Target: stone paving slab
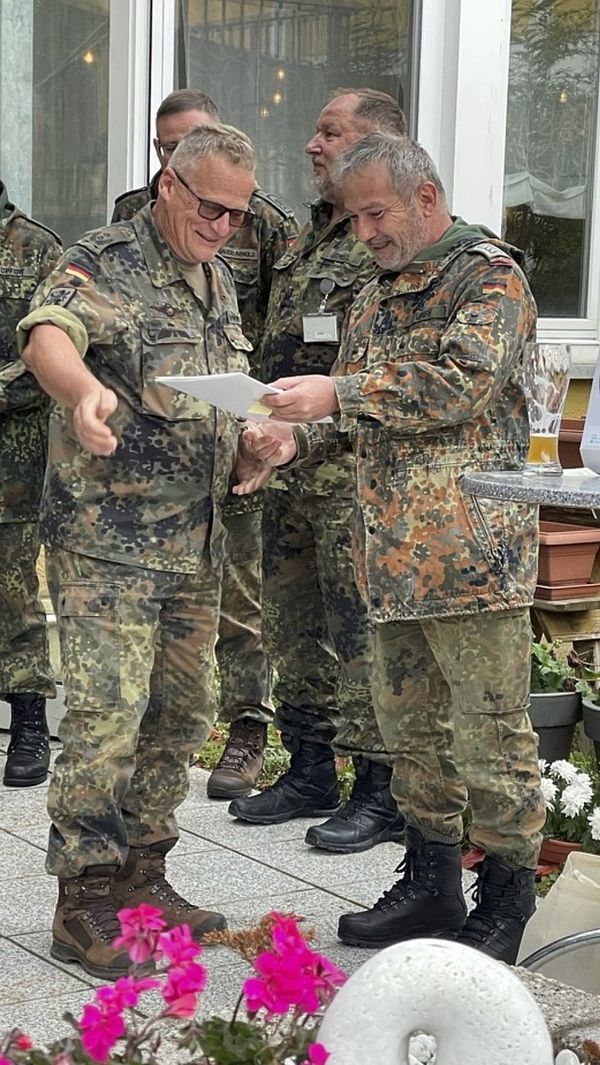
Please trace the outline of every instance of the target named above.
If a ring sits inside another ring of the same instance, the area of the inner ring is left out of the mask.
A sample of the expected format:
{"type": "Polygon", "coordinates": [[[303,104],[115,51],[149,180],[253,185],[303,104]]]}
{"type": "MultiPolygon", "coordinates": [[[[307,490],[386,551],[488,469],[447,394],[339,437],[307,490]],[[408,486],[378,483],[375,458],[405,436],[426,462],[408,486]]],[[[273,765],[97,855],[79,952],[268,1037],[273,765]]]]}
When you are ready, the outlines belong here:
{"type": "MultiPolygon", "coordinates": [[[[0,935],[0,948],[2,963],[0,986],[0,1017],[4,1011],[4,1007],[18,1003],[27,1003],[34,999],[82,991],[82,981],[57,968],[49,959],[45,960],[32,954],[26,947],[26,943],[16,943],[0,935]]],[[[81,972],[78,966],[75,972],[81,972]]]]}

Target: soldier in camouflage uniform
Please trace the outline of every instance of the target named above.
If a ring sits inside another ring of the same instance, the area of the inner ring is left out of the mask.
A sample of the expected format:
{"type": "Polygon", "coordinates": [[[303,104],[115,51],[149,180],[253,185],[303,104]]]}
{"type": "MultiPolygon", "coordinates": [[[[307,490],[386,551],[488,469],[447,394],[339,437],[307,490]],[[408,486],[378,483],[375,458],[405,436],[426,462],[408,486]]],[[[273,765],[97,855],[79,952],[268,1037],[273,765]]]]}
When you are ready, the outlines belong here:
{"type": "MultiPolygon", "coordinates": [[[[267,725],[274,715],[271,700],[271,669],[263,648],[261,630],[261,495],[242,498],[229,494],[222,511],[227,535],[227,547],[224,565],[217,659],[220,677],[220,720],[230,725],[227,744],[219,763],[208,778],[207,791],[210,798],[233,798],[249,794],[256,782],[262,767],[267,725]]],[[[273,264],[286,251],[299,230],[292,212],[274,198],[255,188],[249,205],[254,213],[250,224],[235,231],[220,252],[233,272],[244,334],[252,342],[251,371],[255,376],[260,373],[255,353],[261,337],[270,293],[273,264]]],[[[219,122],[218,110],[210,97],[194,90],[179,90],[166,97],[157,111],[155,147],[161,166],[148,186],[122,195],[115,202],[112,222],[130,219],[144,205],[157,197],[159,178],[179,140],[194,126],[219,122]]]]}
{"type": "Polygon", "coordinates": [[[356,559],[359,584],[375,628],[374,700],[381,732],[394,757],[393,792],[408,823],[402,876],[369,911],[342,916],[338,934],[348,944],[376,947],[421,934],[451,935],[507,963],[515,960],[524,925],[536,907],[534,879],[544,817],[535,739],[528,719],[530,612],[537,567],[537,509],[529,504],[475,499],[460,488],[463,469],[519,469],[528,448],[528,424],[521,379],[523,351],[535,330],[535,304],[519,264],[520,254],[483,229],[450,217],[440,179],[427,153],[411,139],[371,135],[348,150],[339,161],[337,174],[356,235],[367,243],[383,272],[366,286],[353,306],[332,377],[278,380],[285,393],[266,399],[278,419],[300,422],[335,414],[342,435],[307,425],[280,459],[328,460],[346,433],[357,461],[356,559]],[[471,841],[487,853],[479,867],[475,909],[467,916],[461,885],[462,815],[469,797],[472,811],[471,841]]]}
{"type": "Polygon", "coordinates": [[[49,659],[46,619],[39,595],[36,561],[39,553],[38,514],[45,467],[49,401],[30,374],[20,374],[17,362],[16,325],[26,311],[37,286],[47,275],[61,256],[58,237],[39,223],[28,218],[10,202],[5,186],[0,182],[0,559],[0,697],[11,704],[11,736],[2,782],[8,786],[33,786],[46,780],[50,760],[45,700],[56,695],[49,659]]]}
{"type": "MultiPolygon", "coordinates": [[[[355,464],[350,451],[317,470],[296,470],[267,490],[263,519],[264,639],[279,674],[277,724],[292,755],[290,769],[270,788],[255,796],[233,801],[230,814],[251,823],[268,824],[303,816],[330,816],[323,825],[310,827],[305,840],[311,845],[336,852],[360,852],[380,842],[401,839],[404,824],[390,793],[391,764],[375,722],[371,694],[372,636],[366,611],[358,593],[353,571],[351,533],[355,464]],[[353,756],[357,780],[349,800],[341,810],[333,743],[338,754],[353,756]]],[[[340,326],[355,297],[376,268],[367,247],[355,238],[330,179],[330,169],[342,149],[370,130],[381,129],[402,133],[405,127],[402,111],[390,96],[371,90],[337,92],[319,116],[316,133],[305,148],[311,159],[320,199],[312,206],[312,218],[292,248],[275,264],[273,285],[261,351],[263,381],[292,374],[328,373],[338,354],[340,326]]]]}
{"type": "Polygon", "coordinates": [[[32,333],[22,358],[58,404],[50,423],[48,474],[42,504],[41,533],[48,550],[49,582],[59,626],[67,710],[61,726],[62,751],[51,780],[48,802],[51,825],[47,870],[59,878],[59,901],[54,918],[52,955],[77,962],[90,974],[107,978],[127,969],[128,956],[112,951],[119,907],[147,902],[162,907],[169,925],[188,922],[197,936],[226,924],[222,916],[186,903],[165,880],[165,856],[178,838],[175,810],[187,794],[189,757],[206,738],[214,716],[213,675],[224,539],[220,510],[231,476],[238,435],[237,420],[200,401],[157,383],[159,375],[247,371],[250,345],[243,334],[230,270],[214,256],[233,228],[248,221],[247,204],[254,187],[254,152],[246,136],[226,126],[193,131],[179,146],[160,180],[157,204],[143,208],[131,221],[90,232],[67,252],[35,298],[32,312],[19,324],[22,337],[32,333]]]}

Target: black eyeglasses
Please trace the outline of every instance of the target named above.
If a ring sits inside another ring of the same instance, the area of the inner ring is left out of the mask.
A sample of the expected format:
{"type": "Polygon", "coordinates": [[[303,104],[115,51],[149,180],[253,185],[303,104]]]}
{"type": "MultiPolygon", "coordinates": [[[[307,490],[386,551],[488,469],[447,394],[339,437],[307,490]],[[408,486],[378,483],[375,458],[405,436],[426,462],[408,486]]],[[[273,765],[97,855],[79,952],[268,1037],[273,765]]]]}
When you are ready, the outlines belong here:
{"type": "Polygon", "coordinates": [[[167,157],[173,154],[178,145],[178,142],[173,142],[164,144],[157,141],[157,147],[160,155],[167,157]]]}
{"type": "Polygon", "coordinates": [[[249,224],[254,217],[254,212],[250,210],[246,210],[231,208],[210,200],[202,198],[195,193],[178,173],[171,167],[172,171],[178,180],[197,202],[197,209],[199,216],[207,220],[215,221],[227,213],[229,217],[229,225],[233,228],[239,228],[249,224]]]}

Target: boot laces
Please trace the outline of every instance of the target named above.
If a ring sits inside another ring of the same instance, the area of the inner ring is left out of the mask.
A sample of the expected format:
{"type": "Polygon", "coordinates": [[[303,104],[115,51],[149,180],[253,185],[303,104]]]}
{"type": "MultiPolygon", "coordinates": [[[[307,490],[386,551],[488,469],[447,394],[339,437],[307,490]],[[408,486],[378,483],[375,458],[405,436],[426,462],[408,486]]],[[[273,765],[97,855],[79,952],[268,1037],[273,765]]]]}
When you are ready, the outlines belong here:
{"type": "Polygon", "coordinates": [[[238,772],[244,769],[247,763],[255,758],[260,756],[261,750],[258,744],[253,745],[247,738],[237,736],[228,740],[218,764],[219,769],[230,769],[238,772]]]}
{"type": "MultiPolygon", "coordinates": [[[[102,941],[112,943],[116,937],[122,933],[115,906],[109,895],[103,891],[102,894],[87,896],[88,886],[84,883],[81,887],[80,901],[83,908],[82,917],[102,941]]],[[[94,881],[89,881],[89,889],[94,892],[95,888],[94,881]]]]}
{"type": "Polygon", "coordinates": [[[164,871],[162,855],[156,855],[151,852],[140,855],[143,860],[147,861],[148,865],[139,868],[139,874],[144,878],[144,882],[149,888],[149,892],[152,896],[156,896],[156,901],[168,906],[189,914],[198,908],[182,897],[167,880],[164,871]]]}
{"type": "Polygon", "coordinates": [[[41,758],[45,755],[49,745],[48,737],[46,733],[26,722],[15,724],[11,730],[11,738],[7,752],[7,756],[18,752],[22,752],[28,754],[32,754],[37,758],[41,758]]]}
{"type": "Polygon", "coordinates": [[[395,871],[402,874],[399,880],[389,889],[385,891],[381,897],[375,904],[374,908],[383,911],[397,908],[406,901],[421,898],[425,895],[438,895],[435,885],[436,875],[436,861],[415,850],[408,850],[395,871]]]}
{"type": "Polygon", "coordinates": [[[477,880],[470,890],[471,897],[475,903],[475,908],[469,914],[460,936],[461,942],[469,941],[481,942],[493,933],[506,931],[508,922],[518,920],[524,924],[525,916],[519,913],[520,888],[515,879],[505,884],[496,882],[487,877],[484,872],[477,880]]]}

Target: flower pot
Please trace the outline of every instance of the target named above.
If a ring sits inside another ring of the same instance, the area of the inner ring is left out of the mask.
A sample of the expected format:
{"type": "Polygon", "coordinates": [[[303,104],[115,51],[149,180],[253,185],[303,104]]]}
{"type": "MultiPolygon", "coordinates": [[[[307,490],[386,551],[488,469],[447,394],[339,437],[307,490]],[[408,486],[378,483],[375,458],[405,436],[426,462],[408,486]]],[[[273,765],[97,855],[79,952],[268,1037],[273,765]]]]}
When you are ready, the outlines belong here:
{"type": "Polygon", "coordinates": [[[539,524],[539,538],[538,583],[546,586],[556,584],[566,586],[589,581],[600,542],[600,528],[596,528],[542,520],[539,524]]]}
{"type": "Polygon", "coordinates": [[[529,714],[532,725],[538,737],[539,757],[549,762],[561,759],[568,759],[576,724],[581,718],[581,698],[579,692],[559,692],[557,693],[532,693],[529,714]]]}
{"type": "Polygon", "coordinates": [[[584,696],[582,702],[584,733],[593,741],[597,761],[600,768],[600,705],[584,696]]]}
{"type": "Polygon", "coordinates": [[[551,838],[543,838],[539,859],[539,865],[549,865],[562,866],[570,852],[582,850],[582,844],[578,842],[574,842],[551,838]]]}

